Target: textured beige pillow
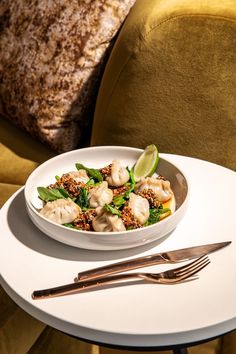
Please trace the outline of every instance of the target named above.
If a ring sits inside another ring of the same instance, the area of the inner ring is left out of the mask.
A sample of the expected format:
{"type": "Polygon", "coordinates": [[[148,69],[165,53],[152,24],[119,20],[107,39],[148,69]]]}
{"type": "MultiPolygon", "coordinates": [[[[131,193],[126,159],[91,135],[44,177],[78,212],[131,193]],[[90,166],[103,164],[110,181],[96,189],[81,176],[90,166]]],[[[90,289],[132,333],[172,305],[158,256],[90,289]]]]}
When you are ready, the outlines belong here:
{"type": "Polygon", "coordinates": [[[90,129],[97,91],[106,60],[114,37],[128,13],[135,0],[73,0],[69,1],[27,0],[0,0],[0,91],[1,99],[0,114],[8,118],[48,144],[54,149],[60,152],[71,150],[85,141],[90,129]]]}

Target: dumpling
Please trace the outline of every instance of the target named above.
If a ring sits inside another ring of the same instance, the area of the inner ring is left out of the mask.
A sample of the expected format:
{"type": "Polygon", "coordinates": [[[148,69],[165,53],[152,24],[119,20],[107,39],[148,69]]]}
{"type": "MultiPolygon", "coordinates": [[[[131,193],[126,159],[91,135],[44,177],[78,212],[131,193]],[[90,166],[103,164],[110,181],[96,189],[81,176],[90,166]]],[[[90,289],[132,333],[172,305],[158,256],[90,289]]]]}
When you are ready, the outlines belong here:
{"type": "Polygon", "coordinates": [[[86,184],[89,180],[89,178],[86,171],[83,169],[81,169],[77,171],[72,171],[65,174],[63,176],[72,178],[73,179],[78,183],[81,182],[86,184]]]}
{"type": "Polygon", "coordinates": [[[134,216],[138,221],[142,226],[145,222],[146,222],[149,217],[149,204],[148,200],[140,196],[133,193],[130,193],[130,198],[128,204],[128,206],[131,210],[134,216]]]}
{"type": "Polygon", "coordinates": [[[98,207],[96,210],[97,214],[95,218],[92,221],[92,225],[95,231],[100,232],[113,232],[126,231],[126,229],[121,218],[118,217],[118,215],[114,215],[105,211],[102,207],[98,207]]]}
{"type": "Polygon", "coordinates": [[[136,185],[135,192],[141,192],[141,191],[149,189],[153,191],[160,202],[165,202],[169,200],[172,197],[173,193],[170,187],[170,183],[169,181],[160,179],[152,176],[153,177],[148,177],[141,179],[141,181],[136,185]]]}
{"type": "Polygon", "coordinates": [[[48,219],[55,222],[59,224],[63,224],[72,222],[74,219],[78,217],[81,212],[81,208],[75,203],[72,200],[68,199],[58,199],[51,202],[47,202],[45,206],[41,209],[40,214],[47,218],[48,219]]]}
{"type": "Polygon", "coordinates": [[[89,206],[93,208],[97,208],[99,206],[103,206],[106,204],[112,203],[111,202],[113,198],[113,194],[112,190],[108,188],[108,183],[105,181],[102,182],[102,183],[95,187],[91,189],[88,195],[89,202],[89,206]]]}
{"type": "Polygon", "coordinates": [[[106,179],[109,185],[112,186],[118,187],[124,185],[129,179],[129,173],[125,167],[120,164],[122,163],[118,160],[114,160],[112,163],[111,169],[111,173],[106,179]]]}

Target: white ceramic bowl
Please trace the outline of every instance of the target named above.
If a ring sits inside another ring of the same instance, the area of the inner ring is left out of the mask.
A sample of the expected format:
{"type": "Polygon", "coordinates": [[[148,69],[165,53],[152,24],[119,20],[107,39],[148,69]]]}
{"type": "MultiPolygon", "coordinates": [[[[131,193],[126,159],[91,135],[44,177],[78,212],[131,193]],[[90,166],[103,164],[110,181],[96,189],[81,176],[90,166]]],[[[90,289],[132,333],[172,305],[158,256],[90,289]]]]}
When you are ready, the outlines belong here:
{"type": "Polygon", "coordinates": [[[157,172],[169,180],[176,199],[176,210],[172,215],[153,225],[133,230],[118,232],[91,232],[72,229],[55,223],[40,215],[37,209],[42,208],[42,202],[38,197],[37,186],[46,186],[53,183],[55,175],[61,175],[70,171],[76,170],[75,163],[79,162],[88,167],[95,168],[100,168],[109,164],[115,159],[121,160],[123,165],[132,167],[143,150],[134,148],[115,146],[101,146],[81,149],[59,155],[47,161],[39,166],[28,178],[24,189],[26,205],[29,216],[35,225],[45,234],[56,240],[69,245],[81,248],[96,250],[121,250],[143,245],[152,242],[165,236],[172,231],[183,217],[187,208],[188,192],[188,184],[186,178],[182,172],[174,165],[160,156],[157,172]]]}

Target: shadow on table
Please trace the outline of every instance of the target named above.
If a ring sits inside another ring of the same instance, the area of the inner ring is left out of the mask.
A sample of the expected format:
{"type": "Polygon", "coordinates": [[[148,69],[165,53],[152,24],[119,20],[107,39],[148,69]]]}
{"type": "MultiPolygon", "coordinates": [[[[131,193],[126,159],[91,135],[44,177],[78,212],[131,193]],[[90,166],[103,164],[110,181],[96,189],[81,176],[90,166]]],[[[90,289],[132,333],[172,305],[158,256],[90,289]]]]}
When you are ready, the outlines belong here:
{"type": "Polygon", "coordinates": [[[66,260],[91,261],[96,261],[113,260],[140,254],[141,253],[153,248],[165,240],[170,234],[169,234],[161,239],[146,245],[141,246],[130,249],[118,251],[98,251],[82,249],[63,244],[46,235],[37,228],[30,219],[27,213],[24,198],[24,190],[21,190],[12,201],[9,207],[7,216],[9,228],[18,241],[28,247],[35,251],[48,256],[66,260]]]}

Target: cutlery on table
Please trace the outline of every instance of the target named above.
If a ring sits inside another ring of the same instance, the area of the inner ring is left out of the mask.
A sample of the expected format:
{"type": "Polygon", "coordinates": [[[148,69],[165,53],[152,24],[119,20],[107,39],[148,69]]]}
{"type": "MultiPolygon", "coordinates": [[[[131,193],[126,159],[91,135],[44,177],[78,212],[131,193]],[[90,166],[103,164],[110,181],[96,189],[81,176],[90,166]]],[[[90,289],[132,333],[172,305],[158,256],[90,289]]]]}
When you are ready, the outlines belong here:
{"type": "Polygon", "coordinates": [[[179,283],[187,279],[192,279],[193,276],[205,267],[211,262],[206,255],[201,257],[196,259],[189,264],[176,268],[172,269],[159,273],[135,273],[117,274],[112,276],[108,276],[103,278],[86,281],[81,281],[68,284],[52,288],[34,291],[32,295],[32,299],[42,299],[72,294],[77,292],[81,290],[85,290],[97,287],[108,284],[111,284],[121,280],[139,279],[148,281],[159,284],[174,284],[179,283]]]}
{"type": "Polygon", "coordinates": [[[166,252],[149,255],[115,263],[100,267],[84,271],[79,273],[75,281],[79,281],[97,279],[110,275],[131,270],[158,264],[176,263],[193,259],[211,253],[224,247],[230,244],[231,240],[226,242],[223,242],[203,245],[180,249],[166,252]]]}

